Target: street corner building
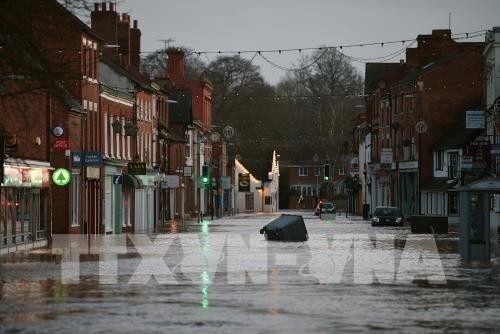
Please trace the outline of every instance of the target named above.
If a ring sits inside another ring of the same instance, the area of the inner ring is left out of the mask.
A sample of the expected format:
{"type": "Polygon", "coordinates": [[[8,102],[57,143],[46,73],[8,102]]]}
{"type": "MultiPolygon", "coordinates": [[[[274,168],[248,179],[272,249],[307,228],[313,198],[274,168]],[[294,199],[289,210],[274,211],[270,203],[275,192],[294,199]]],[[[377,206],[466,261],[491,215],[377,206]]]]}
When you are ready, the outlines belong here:
{"type": "Polygon", "coordinates": [[[164,55],[169,69],[153,78],[141,72],[141,33],[138,21],[125,14],[118,14],[115,2],[96,3],[90,13],[91,25],[86,25],[56,0],[8,1],[0,3],[0,26],[2,41],[0,52],[0,104],[1,174],[0,249],[2,253],[47,245],[52,234],[90,234],[151,233],[166,226],[169,221],[187,219],[211,212],[217,216],[234,213],[234,158],[227,154],[227,140],[234,131],[230,126],[216,131],[212,125],[212,86],[205,72],[194,81],[184,78],[184,51],[172,47],[164,55]],[[206,167],[211,170],[211,187],[206,187],[200,180],[206,167]]]}

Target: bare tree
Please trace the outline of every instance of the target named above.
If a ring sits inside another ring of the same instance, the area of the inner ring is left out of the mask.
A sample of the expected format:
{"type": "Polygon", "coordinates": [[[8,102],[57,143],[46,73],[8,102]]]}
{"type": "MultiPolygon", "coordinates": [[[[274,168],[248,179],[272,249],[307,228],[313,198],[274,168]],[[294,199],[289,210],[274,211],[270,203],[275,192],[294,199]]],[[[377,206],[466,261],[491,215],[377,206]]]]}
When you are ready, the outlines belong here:
{"type": "MultiPolygon", "coordinates": [[[[161,49],[148,54],[141,59],[141,71],[151,77],[165,77],[167,73],[167,49],[161,49]]],[[[195,80],[199,78],[202,73],[206,68],[206,64],[197,56],[193,52],[190,48],[184,47],[180,47],[185,54],[185,76],[186,80],[195,80]]]]}

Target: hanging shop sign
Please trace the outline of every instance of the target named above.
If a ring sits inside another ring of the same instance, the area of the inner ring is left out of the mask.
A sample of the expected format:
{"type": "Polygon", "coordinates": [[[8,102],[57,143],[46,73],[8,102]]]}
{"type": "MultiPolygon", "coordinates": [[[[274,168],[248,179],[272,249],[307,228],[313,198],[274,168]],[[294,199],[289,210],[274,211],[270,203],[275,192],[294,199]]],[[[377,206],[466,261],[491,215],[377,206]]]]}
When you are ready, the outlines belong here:
{"type": "Polygon", "coordinates": [[[250,174],[248,173],[239,173],[238,175],[238,179],[239,191],[242,192],[249,192],[250,190],[250,174]]]}

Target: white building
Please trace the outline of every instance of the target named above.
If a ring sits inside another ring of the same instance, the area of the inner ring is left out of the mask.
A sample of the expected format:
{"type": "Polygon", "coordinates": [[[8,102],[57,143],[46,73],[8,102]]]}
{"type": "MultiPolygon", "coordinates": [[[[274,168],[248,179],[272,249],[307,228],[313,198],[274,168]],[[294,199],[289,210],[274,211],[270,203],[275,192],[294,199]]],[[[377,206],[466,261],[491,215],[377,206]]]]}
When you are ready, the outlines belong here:
{"type": "Polygon", "coordinates": [[[235,213],[252,212],[274,212],[278,211],[279,197],[279,161],[278,163],[276,152],[273,152],[273,159],[271,169],[268,173],[269,180],[263,181],[257,179],[246,169],[240,161],[235,160],[233,191],[233,206],[235,209],[235,213]]]}

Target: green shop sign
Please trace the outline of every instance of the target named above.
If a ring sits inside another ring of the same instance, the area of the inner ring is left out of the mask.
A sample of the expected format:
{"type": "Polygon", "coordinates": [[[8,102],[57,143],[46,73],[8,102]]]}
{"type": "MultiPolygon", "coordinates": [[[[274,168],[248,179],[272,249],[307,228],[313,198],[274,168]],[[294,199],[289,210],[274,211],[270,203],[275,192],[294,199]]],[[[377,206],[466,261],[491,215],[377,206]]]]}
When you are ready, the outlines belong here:
{"type": "Polygon", "coordinates": [[[52,181],[55,185],[60,186],[64,186],[68,184],[71,180],[71,174],[69,170],[65,168],[58,168],[53,172],[52,177],[52,181]]]}

